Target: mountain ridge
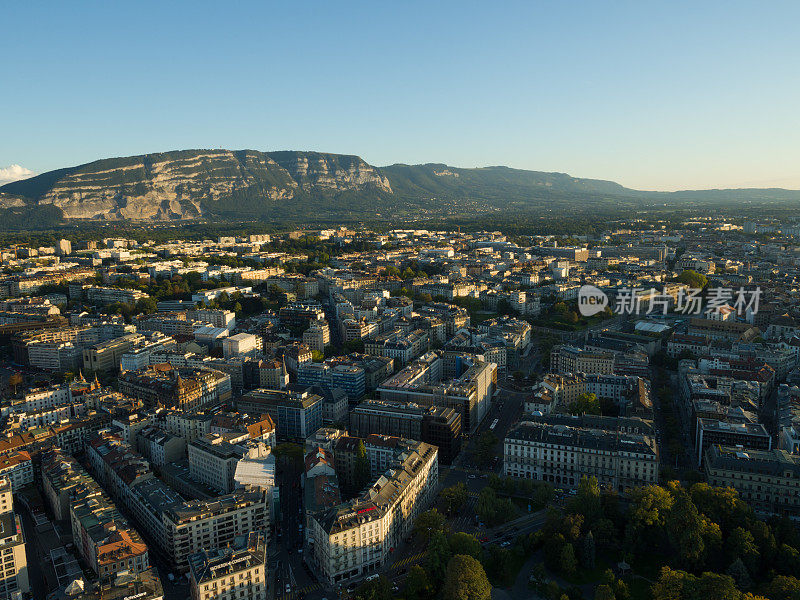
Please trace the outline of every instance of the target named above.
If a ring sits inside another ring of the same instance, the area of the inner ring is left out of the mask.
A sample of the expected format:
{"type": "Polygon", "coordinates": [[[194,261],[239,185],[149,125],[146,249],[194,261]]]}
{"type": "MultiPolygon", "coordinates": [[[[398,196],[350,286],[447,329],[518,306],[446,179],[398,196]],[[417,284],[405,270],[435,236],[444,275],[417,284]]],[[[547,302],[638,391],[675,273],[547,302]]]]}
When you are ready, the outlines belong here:
{"type": "Polygon", "coordinates": [[[471,168],[453,167],[443,163],[399,164],[375,167],[358,156],[311,151],[274,151],[211,149],[190,149],[102,159],[76,166],[59,169],[0,186],[0,215],[19,220],[24,215],[70,222],[85,220],[138,221],[183,221],[200,219],[293,221],[319,218],[348,220],[370,218],[393,219],[421,218],[512,211],[552,211],[555,207],[570,212],[606,210],[634,210],[643,203],[666,202],[682,205],[690,201],[713,204],[723,202],[800,202],[800,191],[777,188],[749,188],[663,192],[633,190],[610,180],[579,178],[565,173],[524,170],[499,165],[471,168]]]}

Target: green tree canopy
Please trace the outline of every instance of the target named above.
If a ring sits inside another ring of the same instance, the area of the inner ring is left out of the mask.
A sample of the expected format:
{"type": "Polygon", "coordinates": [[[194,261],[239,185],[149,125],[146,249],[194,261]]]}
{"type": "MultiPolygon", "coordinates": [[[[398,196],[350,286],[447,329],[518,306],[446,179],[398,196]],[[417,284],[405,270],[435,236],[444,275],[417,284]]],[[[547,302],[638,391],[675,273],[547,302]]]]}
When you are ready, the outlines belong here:
{"type": "Polygon", "coordinates": [[[677,278],[677,282],[683,283],[693,288],[704,288],[708,285],[708,280],[706,276],[693,270],[684,270],[677,278]]]}
{"type": "Polygon", "coordinates": [[[434,533],[443,531],[445,524],[445,517],[436,509],[434,508],[420,514],[417,518],[414,524],[414,534],[424,541],[427,542],[434,533]]]}
{"type": "Polygon", "coordinates": [[[482,565],[474,557],[463,555],[454,555],[447,566],[442,594],[443,600],[489,600],[491,596],[491,586],[482,565]]]}
{"type": "Polygon", "coordinates": [[[453,555],[468,555],[480,560],[482,550],[481,545],[477,538],[469,533],[461,532],[456,532],[450,536],[449,541],[450,549],[453,555]]]}
{"type": "Polygon", "coordinates": [[[433,591],[433,587],[426,571],[420,565],[414,565],[409,570],[405,583],[405,593],[407,600],[426,600],[432,597],[433,591]]]}

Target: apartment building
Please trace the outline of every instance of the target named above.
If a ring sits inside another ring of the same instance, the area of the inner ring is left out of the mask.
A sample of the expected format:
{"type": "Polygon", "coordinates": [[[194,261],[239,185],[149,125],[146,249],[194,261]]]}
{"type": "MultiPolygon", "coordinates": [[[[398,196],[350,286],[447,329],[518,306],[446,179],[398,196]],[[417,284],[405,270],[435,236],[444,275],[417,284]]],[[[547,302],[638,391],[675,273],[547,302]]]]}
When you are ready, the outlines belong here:
{"type": "Polygon", "coordinates": [[[13,401],[13,406],[15,411],[20,411],[32,412],[51,408],[57,406],[72,403],[72,395],[69,386],[60,386],[54,385],[43,388],[33,388],[24,393],[20,403],[13,401]]]}
{"type": "Polygon", "coordinates": [[[191,320],[209,323],[215,327],[233,330],[236,324],[236,320],[235,313],[229,310],[217,309],[198,309],[187,312],[187,317],[191,320]]]}
{"type": "Polygon", "coordinates": [[[435,352],[429,352],[422,357],[383,382],[378,389],[382,400],[404,403],[413,403],[425,406],[442,406],[454,408],[460,412],[464,431],[474,432],[488,411],[497,380],[497,367],[495,363],[481,361],[469,356],[454,355],[449,358],[452,366],[447,369],[456,375],[453,379],[442,381],[442,374],[446,364],[435,352]]]}
{"type": "Polygon", "coordinates": [[[75,498],[70,505],[70,519],[74,544],[84,562],[104,581],[110,581],[123,572],[140,573],[150,568],[148,548],[137,532],[128,525],[127,521],[117,509],[109,497],[103,493],[87,498],[75,498]]]}
{"type": "Polygon", "coordinates": [[[357,320],[353,319],[346,319],[341,322],[342,334],[342,338],[345,343],[360,340],[368,339],[376,335],[379,331],[377,323],[361,319],[357,320]]]}
{"type": "Polygon", "coordinates": [[[709,447],[716,445],[739,447],[744,450],[772,450],[772,437],[762,423],[746,422],[731,423],[712,418],[697,418],[695,446],[698,466],[702,467],[703,459],[709,447]]]}
{"type": "Polygon", "coordinates": [[[198,438],[210,433],[213,415],[209,414],[192,412],[190,413],[177,410],[171,410],[161,415],[160,419],[164,424],[164,428],[169,432],[183,439],[188,443],[198,438]]]}
{"type": "Polygon", "coordinates": [[[34,472],[32,459],[30,453],[23,450],[0,456],[0,479],[6,480],[10,482],[13,492],[18,492],[24,487],[33,483],[34,479],[34,472]]]}
{"type": "Polygon", "coordinates": [[[350,400],[357,401],[365,395],[365,374],[364,369],[340,360],[333,358],[321,363],[310,362],[302,365],[298,368],[297,383],[302,386],[318,386],[328,391],[338,388],[344,390],[350,400]]]}
{"type": "Polygon", "coordinates": [[[564,345],[557,345],[552,348],[550,356],[550,371],[559,374],[577,373],[598,374],[614,374],[614,360],[615,354],[611,352],[585,350],[577,347],[564,345]]]}
{"type": "Polygon", "coordinates": [[[254,489],[238,489],[229,494],[204,500],[185,501],[178,493],[151,473],[147,462],[126,443],[112,436],[92,443],[88,451],[90,462],[111,496],[124,505],[141,529],[179,571],[184,572],[188,569],[187,556],[202,550],[223,547],[234,542],[236,538],[252,531],[267,533],[269,514],[266,496],[263,491],[254,489]]]}
{"type": "Polygon", "coordinates": [[[188,444],[188,458],[190,472],[193,478],[223,493],[231,493],[235,487],[235,481],[234,477],[238,463],[248,452],[246,444],[248,434],[234,433],[220,434],[212,433],[197,439],[188,444]]]}
{"type": "Polygon", "coordinates": [[[266,562],[266,544],[263,538],[252,532],[242,542],[231,547],[203,550],[190,556],[188,560],[192,600],[266,600],[268,593],[268,582],[266,562]]]}
{"type": "Polygon", "coordinates": [[[121,373],[118,379],[119,391],[129,396],[140,399],[150,406],[176,407],[185,410],[190,410],[214,405],[229,398],[232,390],[230,375],[212,369],[194,368],[174,368],[168,364],[157,364],[141,370],[121,373]]]}
{"type": "Polygon", "coordinates": [[[350,430],[354,436],[365,438],[372,433],[377,433],[409,439],[417,439],[438,447],[439,452],[439,462],[449,465],[460,452],[462,437],[461,413],[452,407],[426,406],[378,400],[364,400],[350,414],[350,430]]]}
{"type": "Polygon", "coordinates": [[[651,437],[641,434],[621,433],[615,429],[602,429],[577,425],[553,424],[542,422],[523,421],[509,431],[504,441],[504,475],[546,481],[561,487],[577,487],[582,477],[596,477],[602,487],[621,492],[644,485],[654,484],[658,481],[659,461],[656,445],[651,437]]]}
{"type": "Polygon", "coordinates": [[[189,501],[164,507],[161,517],[167,541],[166,553],[181,571],[188,567],[188,555],[205,550],[224,547],[233,543],[236,538],[254,532],[261,532],[265,534],[269,523],[269,512],[264,492],[239,489],[230,494],[205,501],[189,501]]]}
{"type": "Polygon", "coordinates": [[[313,351],[324,353],[325,349],[330,343],[330,329],[327,321],[314,321],[303,334],[302,339],[303,343],[313,351]]]}
{"type": "Polygon", "coordinates": [[[159,427],[149,426],[143,428],[136,434],[135,439],[137,449],[151,464],[159,467],[182,460],[186,454],[186,440],[159,427]]]}
{"type": "Polygon", "coordinates": [[[90,302],[103,305],[118,303],[134,304],[140,299],[149,298],[148,294],[137,290],[108,287],[88,286],[83,287],[83,296],[90,302]]]}
{"type": "Polygon", "coordinates": [[[56,449],[45,454],[42,459],[41,468],[42,486],[46,500],[57,520],[65,520],[70,519],[70,508],[73,502],[102,494],[104,492],[97,483],[73,457],[56,449]]]}
{"type": "Polygon", "coordinates": [[[260,388],[273,389],[285,389],[289,384],[289,375],[284,363],[276,360],[263,360],[258,362],[258,382],[260,388]]]}
{"type": "Polygon", "coordinates": [[[410,533],[416,517],[429,507],[435,496],[438,483],[438,464],[436,448],[425,443],[405,440],[390,468],[384,473],[359,497],[349,502],[325,509],[307,516],[306,561],[332,585],[374,574],[385,564],[394,550],[410,533]]]}
{"type": "Polygon", "coordinates": [[[752,506],[756,512],[763,514],[772,514],[787,515],[794,518],[800,517],[800,457],[781,449],[763,450],[745,450],[734,447],[714,445],[710,447],[706,453],[704,463],[705,471],[709,485],[734,488],[743,500],[752,506]]]}
{"type": "Polygon", "coordinates": [[[25,541],[20,519],[13,511],[12,487],[10,481],[0,478],[0,597],[11,598],[27,595],[30,591],[25,541]]]}
{"type": "Polygon", "coordinates": [[[269,415],[275,424],[277,437],[284,439],[290,439],[302,442],[323,425],[323,398],[319,395],[313,393],[306,389],[300,390],[274,390],[258,389],[249,392],[236,400],[236,407],[239,412],[258,415],[269,415]]]}
{"type": "Polygon", "coordinates": [[[145,339],[143,335],[135,333],[126,335],[103,342],[95,344],[83,350],[83,368],[89,371],[108,371],[120,368],[122,356],[135,347],[145,343],[145,339]]]}

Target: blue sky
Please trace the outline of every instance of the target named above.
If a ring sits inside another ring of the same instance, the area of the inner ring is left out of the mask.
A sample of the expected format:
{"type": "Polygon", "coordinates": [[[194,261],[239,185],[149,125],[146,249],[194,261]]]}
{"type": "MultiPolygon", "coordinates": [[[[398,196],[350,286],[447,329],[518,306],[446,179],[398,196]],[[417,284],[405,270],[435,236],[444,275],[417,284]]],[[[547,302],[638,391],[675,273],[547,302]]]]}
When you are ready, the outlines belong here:
{"type": "Polygon", "coordinates": [[[800,83],[799,2],[598,2],[589,2],[184,2],[6,2],[0,45],[0,168],[15,164],[37,172],[109,157],[185,148],[296,149],[358,154],[372,164],[442,162],[457,166],[503,165],[614,180],[642,190],[723,187],[800,187],[800,83]]]}

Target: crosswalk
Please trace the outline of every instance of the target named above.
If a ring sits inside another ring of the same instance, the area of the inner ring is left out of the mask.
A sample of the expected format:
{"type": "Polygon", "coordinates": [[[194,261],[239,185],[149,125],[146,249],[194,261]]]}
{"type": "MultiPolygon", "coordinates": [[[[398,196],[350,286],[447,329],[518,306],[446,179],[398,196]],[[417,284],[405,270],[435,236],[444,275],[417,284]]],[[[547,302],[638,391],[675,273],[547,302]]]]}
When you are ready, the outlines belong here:
{"type": "Polygon", "coordinates": [[[464,504],[459,510],[459,514],[452,522],[451,528],[456,531],[463,531],[474,519],[474,513],[477,500],[479,494],[475,492],[467,492],[467,499],[464,504]]]}
{"type": "Polygon", "coordinates": [[[290,592],[286,594],[285,589],[277,590],[276,592],[275,598],[279,600],[289,600],[296,597],[303,598],[308,594],[315,592],[322,589],[322,585],[315,583],[300,588],[294,589],[290,592]]]}
{"type": "Polygon", "coordinates": [[[392,570],[398,570],[419,563],[425,555],[425,552],[419,552],[409,556],[397,561],[392,564],[392,570]]]}

